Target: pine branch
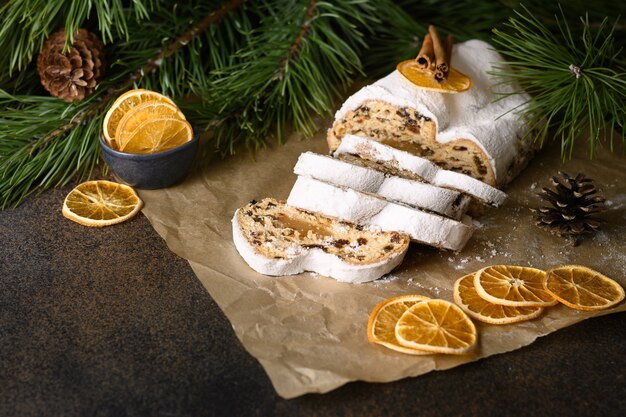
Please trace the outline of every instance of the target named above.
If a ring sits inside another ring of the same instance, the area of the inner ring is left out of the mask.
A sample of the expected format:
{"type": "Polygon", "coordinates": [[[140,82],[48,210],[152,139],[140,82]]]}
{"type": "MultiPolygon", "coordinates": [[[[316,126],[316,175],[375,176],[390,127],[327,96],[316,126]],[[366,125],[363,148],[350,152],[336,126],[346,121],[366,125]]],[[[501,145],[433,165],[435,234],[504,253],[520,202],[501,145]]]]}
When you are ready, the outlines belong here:
{"type": "Polygon", "coordinates": [[[280,62],[276,70],[275,78],[282,79],[285,75],[288,69],[289,63],[295,59],[297,54],[306,35],[310,28],[310,24],[316,13],[317,0],[310,0],[304,19],[304,21],[297,35],[290,46],[287,53],[280,62]]]}
{"type": "Polygon", "coordinates": [[[254,150],[263,145],[271,133],[281,142],[287,126],[308,136],[317,129],[316,117],[329,115],[335,100],[361,70],[360,59],[357,51],[365,46],[364,35],[360,29],[375,21],[375,8],[363,1],[339,1],[332,3],[300,0],[288,3],[278,1],[255,5],[254,14],[262,17],[256,29],[245,34],[245,46],[232,55],[232,64],[212,72],[213,81],[210,89],[202,92],[204,116],[196,117],[202,125],[213,127],[216,145],[223,155],[233,153],[239,143],[244,143],[248,149],[254,150]]]}
{"type": "MultiPolygon", "coordinates": [[[[213,11],[162,48],[146,46],[145,51],[154,50],[148,59],[142,53],[129,60],[129,50],[122,45],[114,61],[118,70],[116,74],[103,81],[95,93],[77,104],[68,105],[56,98],[27,95],[12,95],[0,89],[0,207],[18,203],[33,192],[64,184],[75,175],[80,179],[89,175],[99,159],[99,147],[97,138],[106,109],[121,92],[155,75],[170,58],[184,50],[187,45],[242,4],[241,0],[232,0],[213,11]]],[[[154,39],[154,32],[146,34],[148,38],[154,39]]],[[[186,15],[183,21],[189,21],[186,15]]]]}
{"type": "Polygon", "coordinates": [[[562,15],[555,20],[559,30],[554,34],[527,9],[523,9],[505,25],[506,31],[494,29],[494,41],[509,60],[492,73],[504,81],[511,80],[532,96],[522,113],[531,125],[539,128],[539,140],[543,141],[549,129],[554,129],[556,138],[560,138],[563,157],[571,157],[576,141],[584,131],[588,133],[588,153],[592,157],[604,137],[608,136],[609,145],[613,150],[613,142],[616,129],[620,130],[620,142],[626,146],[624,131],[626,120],[626,72],[619,66],[619,52],[614,45],[614,26],[610,28],[607,17],[596,30],[592,29],[588,17],[580,18],[583,33],[574,33],[562,15]]]}

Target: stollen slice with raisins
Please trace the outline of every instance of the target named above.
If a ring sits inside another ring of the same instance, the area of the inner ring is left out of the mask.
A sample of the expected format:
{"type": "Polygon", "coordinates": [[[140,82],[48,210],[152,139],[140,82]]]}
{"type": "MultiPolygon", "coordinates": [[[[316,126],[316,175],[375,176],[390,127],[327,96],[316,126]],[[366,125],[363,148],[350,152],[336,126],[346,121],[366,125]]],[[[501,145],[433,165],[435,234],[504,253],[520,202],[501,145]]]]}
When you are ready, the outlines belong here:
{"type": "Polygon", "coordinates": [[[253,201],[236,211],[232,220],[233,241],[237,250],[250,267],[261,274],[276,276],[296,274],[307,271],[313,272],[347,282],[363,282],[375,280],[394,269],[403,259],[409,244],[409,236],[396,232],[386,232],[347,222],[340,221],[320,214],[296,208],[271,198],[266,198],[258,202],[253,201]]]}

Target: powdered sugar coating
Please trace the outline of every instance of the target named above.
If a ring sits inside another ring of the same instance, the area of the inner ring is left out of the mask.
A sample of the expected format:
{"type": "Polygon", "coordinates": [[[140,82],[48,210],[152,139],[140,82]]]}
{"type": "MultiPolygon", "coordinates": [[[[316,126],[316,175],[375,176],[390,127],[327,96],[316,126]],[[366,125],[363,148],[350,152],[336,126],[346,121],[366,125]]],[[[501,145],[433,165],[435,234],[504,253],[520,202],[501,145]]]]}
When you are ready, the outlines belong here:
{"type": "Polygon", "coordinates": [[[457,191],[450,190],[414,180],[387,175],[383,172],[368,167],[356,165],[349,162],[310,152],[301,154],[294,168],[294,172],[298,175],[307,176],[332,184],[353,189],[362,192],[376,194],[388,199],[435,212],[456,219],[460,219],[468,206],[469,198],[463,196],[457,191]]]}
{"type": "Polygon", "coordinates": [[[503,203],[507,197],[506,193],[470,176],[457,172],[441,169],[431,162],[419,156],[389,146],[368,138],[348,134],[343,137],[340,145],[334,153],[335,157],[341,154],[351,154],[356,155],[379,162],[383,162],[397,169],[408,171],[428,182],[436,186],[454,189],[477,198],[481,201],[497,207],[503,203]]]}
{"type": "Polygon", "coordinates": [[[457,251],[461,250],[472,235],[473,228],[468,224],[426,212],[404,205],[395,203],[350,189],[338,187],[310,178],[300,176],[297,180],[287,200],[287,204],[293,206],[316,212],[358,224],[375,226],[387,231],[396,231],[406,233],[415,241],[437,247],[457,251]]]}
{"type": "Polygon", "coordinates": [[[360,283],[376,280],[392,270],[401,263],[409,245],[405,247],[404,251],[395,253],[379,262],[363,265],[356,265],[347,263],[336,256],[325,252],[318,248],[294,248],[289,259],[276,259],[267,257],[259,253],[244,234],[238,221],[239,209],[233,215],[232,224],[233,241],[238,252],[250,267],[261,274],[274,276],[293,275],[307,271],[311,271],[343,282],[360,283]]]}
{"type": "Polygon", "coordinates": [[[530,97],[524,93],[501,96],[515,91],[510,84],[502,84],[486,72],[493,70],[495,64],[503,62],[504,58],[488,44],[479,40],[473,40],[454,45],[451,60],[454,67],[472,79],[472,86],[469,91],[456,94],[444,94],[419,88],[409,81],[399,72],[395,71],[371,85],[364,87],[346,100],[335,116],[335,120],[340,120],[347,113],[356,109],[366,101],[373,100],[383,101],[397,106],[412,108],[432,120],[436,126],[436,140],[443,144],[459,139],[469,139],[482,149],[489,161],[499,187],[510,180],[508,171],[522,149],[530,148],[532,144],[530,138],[522,139],[527,128],[517,113],[522,110],[530,97]]]}

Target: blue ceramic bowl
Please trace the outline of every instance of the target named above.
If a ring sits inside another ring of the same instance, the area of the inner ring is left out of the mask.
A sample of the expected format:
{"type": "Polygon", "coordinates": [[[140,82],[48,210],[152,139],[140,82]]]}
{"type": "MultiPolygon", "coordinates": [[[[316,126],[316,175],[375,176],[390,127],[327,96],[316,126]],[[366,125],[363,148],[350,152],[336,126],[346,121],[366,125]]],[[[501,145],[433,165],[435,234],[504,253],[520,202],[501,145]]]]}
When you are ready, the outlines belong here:
{"type": "Polygon", "coordinates": [[[104,159],[114,174],[121,180],[136,188],[143,189],[154,189],[165,188],[175,184],[182,180],[189,172],[198,148],[199,136],[196,130],[191,141],[170,150],[151,154],[135,154],[121,152],[110,147],[105,141],[101,133],[99,137],[100,145],[104,159]]]}

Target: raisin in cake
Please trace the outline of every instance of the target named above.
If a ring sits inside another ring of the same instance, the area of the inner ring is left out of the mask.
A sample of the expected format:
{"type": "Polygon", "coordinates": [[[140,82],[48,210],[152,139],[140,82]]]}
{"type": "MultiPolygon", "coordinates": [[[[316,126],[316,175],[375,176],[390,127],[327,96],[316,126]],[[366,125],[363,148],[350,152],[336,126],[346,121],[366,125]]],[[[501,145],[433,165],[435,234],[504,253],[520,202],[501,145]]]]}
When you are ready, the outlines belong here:
{"type": "Polygon", "coordinates": [[[288,275],[311,271],[346,282],[364,282],[374,280],[389,272],[401,263],[409,245],[409,237],[405,234],[394,232],[385,232],[333,219],[323,215],[288,206],[284,203],[271,198],[267,198],[258,202],[254,201],[236,211],[232,220],[233,232],[233,240],[238,251],[251,268],[262,274],[269,275],[288,275]]]}
{"type": "Polygon", "coordinates": [[[397,71],[360,90],[349,98],[335,115],[335,120],[328,132],[327,141],[332,152],[337,148],[346,134],[354,134],[369,137],[381,142],[429,159],[444,169],[464,173],[494,186],[502,187],[508,183],[525,165],[534,152],[532,141],[518,112],[529,98],[526,93],[510,94],[516,92],[511,85],[501,84],[488,74],[493,64],[504,60],[489,44],[482,41],[473,40],[454,45],[451,61],[454,67],[472,78],[472,88],[466,92],[455,94],[444,94],[419,88],[406,79],[397,71]]]}

